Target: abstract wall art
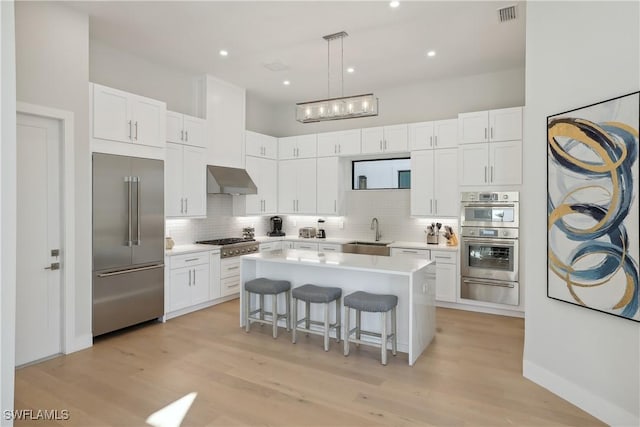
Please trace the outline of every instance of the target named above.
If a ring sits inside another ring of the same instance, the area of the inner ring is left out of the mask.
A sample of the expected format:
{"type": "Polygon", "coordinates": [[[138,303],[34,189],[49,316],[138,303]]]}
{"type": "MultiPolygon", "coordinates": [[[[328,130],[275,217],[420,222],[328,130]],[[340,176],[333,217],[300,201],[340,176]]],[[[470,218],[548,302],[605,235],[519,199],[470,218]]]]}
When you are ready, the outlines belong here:
{"type": "Polygon", "coordinates": [[[547,292],[548,297],[638,322],[640,322],[640,291],[638,262],[640,258],[639,215],[639,165],[640,91],[547,117],[547,200],[548,214],[547,247],[548,251],[547,292]]]}

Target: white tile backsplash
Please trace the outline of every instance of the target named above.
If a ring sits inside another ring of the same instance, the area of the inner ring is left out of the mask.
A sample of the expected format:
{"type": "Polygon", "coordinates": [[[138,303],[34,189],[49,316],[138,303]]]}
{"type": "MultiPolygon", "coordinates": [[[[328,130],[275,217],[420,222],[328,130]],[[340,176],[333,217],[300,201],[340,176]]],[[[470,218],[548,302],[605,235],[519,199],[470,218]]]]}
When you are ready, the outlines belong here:
{"type": "MultiPolygon", "coordinates": [[[[426,241],[425,227],[432,222],[440,222],[457,230],[459,220],[451,218],[440,219],[434,218],[410,218],[410,190],[378,190],[356,191],[349,190],[345,195],[345,216],[337,217],[325,216],[325,228],[328,237],[344,237],[365,240],[374,240],[374,232],[370,227],[372,217],[378,218],[382,240],[407,241],[426,241]]],[[[241,236],[243,227],[254,226],[257,236],[265,236],[269,228],[269,217],[233,217],[232,195],[208,195],[207,206],[208,217],[204,219],[171,219],[166,222],[167,235],[172,237],[177,244],[186,244],[201,240],[241,236]]],[[[298,228],[307,226],[316,227],[319,216],[299,216],[283,215],[283,228],[288,236],[298,236],[298,228]]]]}

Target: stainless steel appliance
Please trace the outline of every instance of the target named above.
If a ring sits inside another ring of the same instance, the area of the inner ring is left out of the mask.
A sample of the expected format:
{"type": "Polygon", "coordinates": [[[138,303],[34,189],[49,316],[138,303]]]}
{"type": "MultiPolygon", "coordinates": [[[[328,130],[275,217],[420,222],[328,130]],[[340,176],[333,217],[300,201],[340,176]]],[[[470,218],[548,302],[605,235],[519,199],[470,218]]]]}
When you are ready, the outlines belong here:
{"type": "Polygon", "coordinates": [[[210,194],[232,194],[236,195],[257,194],[257,187],[245,169],[226,167],[211,165],[207,165],[207,192],[210,194]]]}
{"type": "Polygon", "coordinates": [[[461,204],[461,283],[460,294],[461,298],[510,305],[519,305],[519,278],[518,274],[519,260],[519,234],[518,223],[519,209],[518,204],[519,194],[515,192],[500,193],[496,192],[468,193],[462,193],[461,204]]]}
{"type": "Polygon", "coordinates": [[[221,251],[221,258],[227,258],[239,256],[260,251],[259,250],[259,243],[253,239],[237,238],[225,238],[221,239],[217,239],[200,241],[195,242],[199,244],[204,244],[222,246],[221,251]]]}
{"type": "Polygon", "coordinates": [[[164,161],[95,153],[93,159],[92,233],[93,237],[92,334],[96,336],[162,316],[164,312],[164,161]]]}
{"type": "Polygon", "coordinates": [[[273,237],[281,236],[285,236],[285,234],[282,230],[283,221],[281,217],[277,216],[274,216],[270,218],[270,224],[271,230],[266,234],[269,236],[275,236],[273,237]]]}
{"type": "Polygon", "coordinates": [[[316,237],[316,229],[313,227],[303,227],[299,229],[299,237],[304,238],[312,238],[316,237]]]}

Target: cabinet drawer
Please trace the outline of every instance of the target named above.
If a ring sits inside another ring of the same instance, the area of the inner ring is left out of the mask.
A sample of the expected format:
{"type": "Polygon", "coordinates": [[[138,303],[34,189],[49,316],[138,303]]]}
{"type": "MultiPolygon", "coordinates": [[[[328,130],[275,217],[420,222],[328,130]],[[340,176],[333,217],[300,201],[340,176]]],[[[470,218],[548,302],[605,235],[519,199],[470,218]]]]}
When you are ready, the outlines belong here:
{"type": "Polygon", "coordinates": [[[170,268],[172,269],[193,266],[201,264],[208,264],[209,256],[209,252],[199,252],[187,254],[171,256],[170,261],[170,268]]]}
{"type": "Polygon", "coordinates": [[[431,259],[436,261],[436,263],[451,264],[457,264],[457,252],[453,251],[431,251],[431,259]]]}
{"type": "Polygon", "coordinates": [[[297,242],[295,243],[294,244],[294,249],[307,250],[317,251],[318,249],[318,245],[317,243],[297,242]]]}
{"type": "Polygon", "coordinates": [[[230,259],[225,259],[221,260],[220,271],[220,277],[224,279],[231,276],[239,276],[240,272],[240,258],[234,258],[230,259]]]}
{"type": "Polygon", "coordinates": [[[430,250],[424,249],[420,249],[398,248],[391,248],[391,256],[411,256],[429,259],[430,250]]]}
{"type": "Polygon", "coordinates": [[[280,250],[282,249],[282,242],[272,242],[268,243],[264,243],[260,244],[259,249],[260,247],[260,252],[266,252],[280,250]]]}
{"type": "Polygon", "coordinates": [[[342,252],[342,245],[336,244],[318,244],[318,251],[321,252],[342,252]]]}
{"type": "Polygon", "coordinates": [[[226,296],[240,292],[240,276],[236,275],[237,276],[232,276],[221,279],[221,296],[226,296]]]}

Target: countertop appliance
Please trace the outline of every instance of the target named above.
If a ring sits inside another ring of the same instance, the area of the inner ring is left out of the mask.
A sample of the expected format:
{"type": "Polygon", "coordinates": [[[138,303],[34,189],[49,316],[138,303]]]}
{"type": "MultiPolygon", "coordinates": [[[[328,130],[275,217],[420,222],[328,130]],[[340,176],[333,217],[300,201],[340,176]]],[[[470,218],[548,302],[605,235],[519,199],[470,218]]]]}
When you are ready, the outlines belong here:
{"type": "Polygon", "coordinates": [[[222,246],[221,251],[221,258],[229,258],[257,252],[259,251],[259,243],[255,239],[233,238],[224,238],[222,239],[218,239],[199,241],[195,242],[199,244],[204,244],[222,246]]]}
{"type": "Polygon", "coordinates": [[[519,305],[519,228],[519,194],[515,192],[485,192],[475,193],[467,192],[461,195],[461,280],[460,297],[468,299],[501,304],[519,305]]]}
{"type": "Polygon", "coordinates": [[[243,239],[253,239],[255,236],[255,228],[253,227],[244,227],[243,230],[242,235],[243,233],[243,239]]]}
{"type": "Polygon", "coordinates": [[[313,227],[303,227],[299,229],[299,237],[304,238],[315,238],[316,236],[316,229],[313,227]]]}
{"type": "Polygon", "coordinates": [[[316,236],[317,238],[321,238],[323,239],[327,237],[326,234],[326,232],[324,228],[325,224],[325,220],[323,219],[318,219],[317,224],[317,229],[316,236]]]}
{"type": "Polygon", "coordinates": [[[92,334],[96,336],[163,316],[164,312],[164,166],[163,161],[105,154],[94,153],[92,165],[93,180],[92,203],[93,270],[92,297],[92,334]]]}
{"type": "Polygon", "coordinates": [[[270,218],[270,231],[266,233],[268,236],[277,237],[281,236],[285,236],[285,234],[282,230],[283,221],[281,217],[278,216],[274,216],[270,218]]]}

